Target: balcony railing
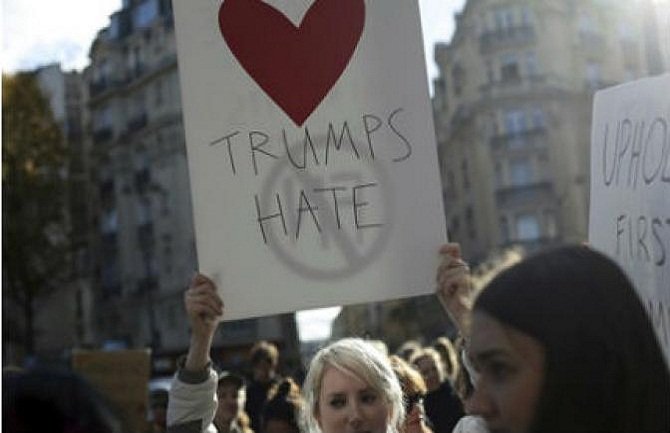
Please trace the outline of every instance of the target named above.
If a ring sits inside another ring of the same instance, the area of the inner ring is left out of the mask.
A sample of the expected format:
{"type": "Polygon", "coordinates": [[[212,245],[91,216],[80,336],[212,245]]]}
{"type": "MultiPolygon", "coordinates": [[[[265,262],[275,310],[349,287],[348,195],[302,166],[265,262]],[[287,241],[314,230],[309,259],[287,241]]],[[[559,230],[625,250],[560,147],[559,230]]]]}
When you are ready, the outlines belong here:
{"type": "Polygon", "coordinates": [[[499,207],[513,207],[552,200],[554,196],[553,186],[551,182],[545,180],[522,185],[508,185],[500,187],[496,192],[497,203],[499,207]]]}
{"type": "Polygon", "coordinates": [[[532,149],[547,148],[547,131],[545,127],[536,127],[513,133],[499,135],[491,137],[490,143],[494,151],[503,150],[532,149]]]}
{"type": "Polygon", "coordinates": [[[534,92],[546,89],[551,84],[545,75],[531,75],[523,77],[518,76],[499,81],[488,82],[480,87],[480,92],[483,98],[500,98],[511,97],[534,92]]]}
{"type": "Polygon", "coordinates": [[[534,42],[536,38],[535,31],[533,27],[529,25],[522,25],[520,26],[510,27],[503,29],[485,32],[480,37],[480,54],[488,54],[496,50],[530,44],[534,42]]]}

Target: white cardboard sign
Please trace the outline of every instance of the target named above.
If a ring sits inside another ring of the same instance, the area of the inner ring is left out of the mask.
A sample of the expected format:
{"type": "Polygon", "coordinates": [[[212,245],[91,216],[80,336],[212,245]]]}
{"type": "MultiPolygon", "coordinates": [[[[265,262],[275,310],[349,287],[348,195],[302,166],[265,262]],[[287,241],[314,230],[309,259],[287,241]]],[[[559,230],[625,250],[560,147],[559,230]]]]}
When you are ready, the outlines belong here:
{"type": "Polygon", "coordinates": [[[174,2],[184,115],[200,270],[214,277],[223,293],[227,320],[319,307],[406,297],[433,292],[439,245],[447,241],[433,123],[428,91],[417,1],[400,0],[272,0],[192,0],[174,2]]]}
{"type": "Polygon", "coordinates": [[[607,89],[595,93],[591,145],[591,197],[589,243],[612,257],[629,274],[649,314],[665,351],[666,358],[670,363],[670,73],[607,89]]]}

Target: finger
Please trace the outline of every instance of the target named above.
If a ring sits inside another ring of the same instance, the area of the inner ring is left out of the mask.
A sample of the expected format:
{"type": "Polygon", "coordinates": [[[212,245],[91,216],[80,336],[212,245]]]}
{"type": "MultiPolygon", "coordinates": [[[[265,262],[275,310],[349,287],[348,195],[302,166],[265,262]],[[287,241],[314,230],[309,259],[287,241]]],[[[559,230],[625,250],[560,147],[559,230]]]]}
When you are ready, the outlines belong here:
{"type": "Polygon", "coordinates": [[[461,258],[461,253],[460,244],[452,242],[450,243],[444,244],[440,249],[440,254],[446,255],[457,258],[461,258]]]}
{"type": "Polygon", "coordinates": [[[455,268],[447,269],[439,273],[437,277],[437,283],[442,286],[449,282],[463,283],[467,283],[467,278],[469,275],[468,269],[461,267],[455,268]]]}
{"type": "Polygon", "coordinates": [[[188,306],[188,311],[192,314],[208,317],[217,317],[223,315],[223,310],[209,302],[195,301],[191,301],[188,306]]]}
{"type": "Polygon", "coordinates": [[[210,305],[218,311],[222,311],[224,304],[220,297],[219,297],[217,293],[205,290],[196,290],[188,290],[185,295],[185,301],[187,304],[198,303],[204,303],[210,305]]]}

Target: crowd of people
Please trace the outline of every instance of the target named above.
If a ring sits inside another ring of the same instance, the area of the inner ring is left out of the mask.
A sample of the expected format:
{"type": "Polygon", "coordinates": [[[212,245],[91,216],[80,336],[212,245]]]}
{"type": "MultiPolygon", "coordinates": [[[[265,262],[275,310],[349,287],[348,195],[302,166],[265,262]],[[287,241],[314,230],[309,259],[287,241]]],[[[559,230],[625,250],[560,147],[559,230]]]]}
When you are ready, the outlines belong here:
{"type": "MultiPolygon", "coordinates": [[[[186,433],[439,433],[670,432],[670,371],[646,312],[628,278],[612,260],[585,246],[568,246],[538,253],[502,271],[478,293],[474,291],[469,268],[456,244],[447,244],[439,251],[442,260],[436,274],[437,296],[460,333],[454,342],[445,336],[427,344],[409,340],[392,354],[383,342],[349,337],[327,344],[311,359],[303,381],[278,374],[279,352],[271,342],[258,342],[248,354],[252,375],[246,378],[238,371],[219,370],[210,356],[213,337],[225,314],[225,305],[215,284],[206,275],[196,274],[183,297],[192,336],[188,351],[180,362],[168,395],[157,395],[155,432],[186,433]]],[[[24,417],[16,396],[21,394],[20,375],[11,376],[9,395],[3,389],[3,418],[17,426],[30,426],[31,417],[24,417]]],[[[100,432],[123,431],[118,424],[108,428],[95,427],[100,432]]],[[[9,431],[37,431],[17,428],[9,431]]],[[[48,431],[90,431],[94,430],[52,430],[48,431]]]]}

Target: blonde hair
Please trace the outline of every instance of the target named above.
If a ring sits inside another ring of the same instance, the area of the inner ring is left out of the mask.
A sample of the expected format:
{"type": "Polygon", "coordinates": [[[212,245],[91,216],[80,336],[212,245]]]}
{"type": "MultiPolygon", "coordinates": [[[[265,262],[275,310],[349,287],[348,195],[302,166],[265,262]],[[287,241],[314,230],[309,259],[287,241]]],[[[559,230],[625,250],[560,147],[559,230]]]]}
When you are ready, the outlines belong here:
{"type": "Polygon", "coordinates": [[[332,367],[359,379],[371,387],[380,394],[388,406],[390,414],[390,420],[387,431],[391,433],[398,432],[404,418],[403,396],[400,384],[393,371],[387,356],[381,353],[371,344],[359,338],[346,338],[337,341],[321,349],[312,360],[303,387],[305,405],[302,416],[307,433],[320,433],[321,431],[316,420],[323,377],[327,368],[332,367]]]}

